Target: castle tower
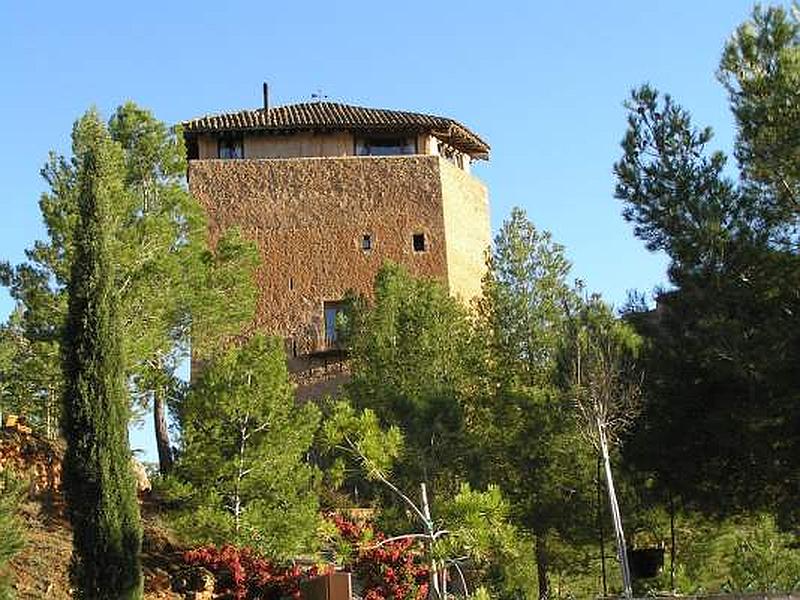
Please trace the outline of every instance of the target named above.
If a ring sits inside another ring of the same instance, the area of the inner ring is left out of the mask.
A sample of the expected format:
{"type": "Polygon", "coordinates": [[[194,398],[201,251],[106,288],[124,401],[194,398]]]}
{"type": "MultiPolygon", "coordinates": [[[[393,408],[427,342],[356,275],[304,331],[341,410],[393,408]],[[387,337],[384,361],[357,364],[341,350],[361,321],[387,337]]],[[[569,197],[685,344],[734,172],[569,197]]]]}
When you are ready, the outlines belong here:
{"type": "Polygon", "coordinates": [[[289,357],[302,357],[335,346],[335,316],[347,291],[370,295],[375,274],[386,259],[404,265],[413,275],[437,278],[465,303],[479,294],[490,233],[487,188],[469,172],[472,160],[488,159],[489,145],[453,119],[416,113],[362,107],[330,102],[313,102],[269,108],[266,85],[264,108],[192,119],[182,123],[189,156],[189,188],[208,213],[211,245],[226,228],[236,225],[259,246],[264,261],[258,275],[259,298],[255,327],[286,338],[289,357]]]}

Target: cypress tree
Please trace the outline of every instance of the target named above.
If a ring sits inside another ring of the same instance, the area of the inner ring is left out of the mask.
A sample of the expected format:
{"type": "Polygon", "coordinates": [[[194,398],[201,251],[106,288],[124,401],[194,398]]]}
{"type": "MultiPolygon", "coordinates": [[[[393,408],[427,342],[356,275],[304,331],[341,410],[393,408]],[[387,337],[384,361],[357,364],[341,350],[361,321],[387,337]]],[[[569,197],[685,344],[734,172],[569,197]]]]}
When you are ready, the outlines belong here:
{"type": "Polygon", "coordinates": [[[74,255],[68,287],[68,310],[63,343],[64,396],[63,431],[67,441],[63,477],[69,517],[74,528],[71,572],[76,598],[96,600],[121,600],[142,598],[140,561],[141,529],[127,432],[128,410],[122,349],[120,344],[117,290],[114,285],[113,242],[111,234],[111,202],[121,201],[124,193],[124,170],[122,149],[111,140],[96,112],[90,111],[77,123],[74,134],[78,173],[78,213],[76,225],[74,255]]]}

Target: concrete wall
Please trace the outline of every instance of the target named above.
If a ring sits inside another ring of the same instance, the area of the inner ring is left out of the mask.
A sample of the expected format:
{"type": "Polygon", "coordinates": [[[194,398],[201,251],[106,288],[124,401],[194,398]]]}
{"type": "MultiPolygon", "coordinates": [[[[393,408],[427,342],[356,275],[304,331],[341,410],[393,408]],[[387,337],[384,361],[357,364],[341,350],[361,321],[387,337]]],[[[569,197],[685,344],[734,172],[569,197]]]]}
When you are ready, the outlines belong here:
{"type": "MultiPolygon", "coordinates": [[[[448,284],[448,262],[452,261],[463,274],[470,270],[461,266],[461,249],[448,258],[445,248],[446,233],[442,197],[442,166],[439,157],[417,155],[394,157],[307,158],[262,160],[191,160],[189,170],[190,190],[204,206],[209,218],[211,245],[225,228],[238,224],[248,237],[257,241],[265,263],[257,276],[260,295],[254,327],[291,339],[300,354],[320,348],[324,339],[323,302],[340,300],[349,289],[370,295],[374,276],[385,259],[401,263],[417,276],[432,276],[448,284]],[[412,234],[425,233],[427,244],[426,252],[413,252],[412,234]],[[373,250],[361,250],[362,235],[372,235],[373,250]]],[[[455,230],[457,217],[455,191],[459,186],[472,190],[464,181],[447,174],[452,240],[461,239],[455,230]]],[[[460,274],[454,283],[466,292],[473,290],[460,274]]],[[[464,239],[458,246],[468,247],[464,239]]]]}
{"type": "Polygon", "coordinates": [[[447,260],[448,282],[450,293],[468,303],[481,293],[481,280],[486,270],[485,255],[491,241],[489,203],[487,189],[479,180],[459,169],[446,159],[440,157],[439,162],[442,186],[443,213],[447,251],[447,260]]]}

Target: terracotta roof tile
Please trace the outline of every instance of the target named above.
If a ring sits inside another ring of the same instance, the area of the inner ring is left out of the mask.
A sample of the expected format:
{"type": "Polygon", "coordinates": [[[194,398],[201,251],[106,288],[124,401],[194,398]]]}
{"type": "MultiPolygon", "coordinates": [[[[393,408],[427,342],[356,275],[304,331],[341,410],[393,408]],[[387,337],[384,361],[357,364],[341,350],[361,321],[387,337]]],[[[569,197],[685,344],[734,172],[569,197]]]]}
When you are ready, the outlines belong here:
{"type": "Polygon", "coordinates": [[[474,133],[455,120],[445,117],[402,111],[370,108],[332,102],[311,102],[273,107],[268,112],[263,109],[245,110],[237,112],[205,116],[182,122],[185,133],[199,133],[249,130],[274,133],[324,129],[342,129],[356,131],[414,132],[429,131],[460,149],[476,157],[488,158],[490,146],[474,133]]]}

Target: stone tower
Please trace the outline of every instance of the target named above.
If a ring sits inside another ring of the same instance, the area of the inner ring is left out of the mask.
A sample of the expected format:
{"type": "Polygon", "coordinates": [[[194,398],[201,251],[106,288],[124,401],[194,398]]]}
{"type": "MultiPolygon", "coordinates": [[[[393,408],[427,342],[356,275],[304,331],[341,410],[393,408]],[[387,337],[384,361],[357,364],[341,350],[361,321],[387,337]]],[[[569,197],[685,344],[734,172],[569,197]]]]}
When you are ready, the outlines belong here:
{"type": "Polygon", "coordinates": [[[182,123],[189,156],[189,188],[208,213],[211,246],[226,228],[235,225],[258,244],[264,260],[258,275],[259,299],[254,325],[259,329],[285,338],[289,357],[301,358],[336,346],[335,316],[347,291],[370,295],[375,273],[386,259],[402,264],[414,275],[433,277],[447,285],[451,294],[467,301],[479,294],[486,250],[491,240],[487,188],[469,172],[471,161],[488,158],[489,146],[470,130],[452,119],[417,113],[362,107],[330,102],[313,102],[269,108],[265,86],[265,103],[261,109],[202,117],[182,123]]]}

